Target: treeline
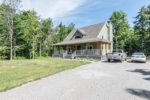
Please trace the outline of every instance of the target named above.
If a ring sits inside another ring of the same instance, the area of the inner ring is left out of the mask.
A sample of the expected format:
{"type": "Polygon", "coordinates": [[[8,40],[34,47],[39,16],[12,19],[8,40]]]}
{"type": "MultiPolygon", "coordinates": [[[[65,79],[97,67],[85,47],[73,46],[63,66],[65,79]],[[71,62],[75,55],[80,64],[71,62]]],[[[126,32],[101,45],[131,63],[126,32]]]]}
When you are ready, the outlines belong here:
{"type": "Polygon", "coordinates": [[[130,55],[134,52],[143,52],[147,55],[150,55],[150,5],[146,6],[143,6],[139,11],[135,17],[134,25],[135,26],[131,27],[130,26],[127,19],[127,14],[125,12],[121,11],[117,11],[113,13],[109,20],[113,25],[114,31],[114,49],[118,48],[123,49],[130,55]]]}
{"type": "MultiPolygon", "coordinates": [[[[56,27],[53,26],[53,22],[51,18],[43,19],[40,18],[35,11],[31,10],[27,11],[20,11],[16,9],[17,5],[19,5],[19,0],[10,0],[14,2],[7,5],[4,4],[0,5],[0,59],[15,59],[24,58],[33,59],[37,57],[44,56],[51,56],[53,52],[53,44],[54,44],[63,40],[70,32],[74,27],[75,25],[72,23],[67,26],[61,23],[56,27]],[[8,5],[11,4],[17,4],[16,6],[12,5],[8,5]]],[[[142,51],[146,53],[148,55],[150,55],[150,5],[146,6],[144,6],[140,9],[135,18],[134,25],[134,27],[130,27],[130,26],[127,19],[127,15],[125,12],[121,11],[117,11],[113,13],[109,20],[113,25],[114,37],[114,49],[117,48],[124,49],[129,55],[134,52],[138,51],[142,51]]]]}
{"type": "Polygon", "coordinates": [[[56,27],[53,26],[53,22],[51,18],[43,19],[40,18],[35,11],[18,11],[20,12],[14,11],[14,13],[11,12],[15,9],[10,8],[10,6],[6,5],[5,5],[1,5],[0,8],[0,59],[22,59],[24,58],[33,59],[37,57],[44,56],[51,56],[53,52],[53,44],[54,44],[63,40],[74,27],[74,24],[72,23],[67,26],[61,23],[56,27]],[[10,22],[14,21],[13,22],[13,23],[10,22]],[[13,16],[15,17],[10,17],[13,16]]]}

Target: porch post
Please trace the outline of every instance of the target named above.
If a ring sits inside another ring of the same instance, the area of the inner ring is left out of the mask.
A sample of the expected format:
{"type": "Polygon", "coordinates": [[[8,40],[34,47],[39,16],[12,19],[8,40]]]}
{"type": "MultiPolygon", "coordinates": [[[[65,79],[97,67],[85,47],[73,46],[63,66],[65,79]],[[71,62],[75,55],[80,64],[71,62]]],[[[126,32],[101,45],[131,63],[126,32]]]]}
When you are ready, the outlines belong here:
{"type": "Polygon", "coordinates": [[[106,50],[106,56],[108,52],[108,46],[107,45],[109,44],[105,43],[105,50],[106,48],[105,52],[106,50]]]}
{"type": "Polygon", "coordinates": [[[103,47],[103,43],[101,41],[100,43],[100,55],[102,56],[103,47]]]}
{"type": "Polygon", "coordinates": [[[99,55],[99,48],[100,50],[99,42],[97,42],[97,49],[96,47],[97,51],[96,49],[96,54],[99,55]]]}
{"type": "Polygon", "coordinates": [[[110,43],[109,46],[110,52],[112,52],[112,47],[110,43]]]}
{"type": "Polygon", "coordinates": [[[61,53],[60,51],[60,47],[58,46],[57,46],[57,51],[55,52],[59,53],[59,58],[61,53]]]}

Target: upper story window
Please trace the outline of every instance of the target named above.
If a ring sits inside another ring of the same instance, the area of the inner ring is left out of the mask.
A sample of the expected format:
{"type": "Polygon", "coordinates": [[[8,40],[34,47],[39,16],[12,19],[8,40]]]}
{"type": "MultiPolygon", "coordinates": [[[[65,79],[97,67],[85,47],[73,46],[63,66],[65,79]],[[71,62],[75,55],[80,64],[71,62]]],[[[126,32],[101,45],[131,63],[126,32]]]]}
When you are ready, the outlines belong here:
{"type": "Polygon", "coordinates": [[[75,39],[81,39],[83,37],[81,36],[77,35],[79,36],[75,36],[75,39]]]}

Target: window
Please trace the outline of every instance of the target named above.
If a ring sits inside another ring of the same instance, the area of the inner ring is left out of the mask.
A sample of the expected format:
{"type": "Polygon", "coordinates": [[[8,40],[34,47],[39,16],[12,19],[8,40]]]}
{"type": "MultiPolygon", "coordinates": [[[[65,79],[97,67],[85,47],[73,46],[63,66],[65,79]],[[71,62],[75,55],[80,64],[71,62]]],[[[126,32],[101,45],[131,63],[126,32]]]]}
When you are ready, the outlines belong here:
{"type": "Polygon", "coordinates": [[[79,39],[83,37],[80,36],[75,36],[75,39],[79,39]]]}
{"type": "Polygon", "coordinates": [[[92,44],[91,46],[90,44],[87,48],[88,50],[92,50],[93,48],[92,44]]]}

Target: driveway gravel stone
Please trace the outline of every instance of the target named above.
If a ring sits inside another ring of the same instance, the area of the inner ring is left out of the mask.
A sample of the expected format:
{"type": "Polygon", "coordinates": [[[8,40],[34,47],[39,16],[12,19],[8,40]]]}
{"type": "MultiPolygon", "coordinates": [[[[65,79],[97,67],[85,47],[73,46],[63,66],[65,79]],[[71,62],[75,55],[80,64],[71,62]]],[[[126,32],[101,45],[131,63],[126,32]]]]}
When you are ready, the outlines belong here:
{"type": "Polygon", "coordinates": [[[46,78],[26,84],[24,85],[8,91],[0,93],[0,100],[150,100],[150,64],[148,61],[145,65],[145,63],[129,63],[131,62],[115,63],[102,62],[98,61],[100,62],[94,62],[90,64],[81,66],[81,67],[74,69],[62,72],[46,78]]]}

